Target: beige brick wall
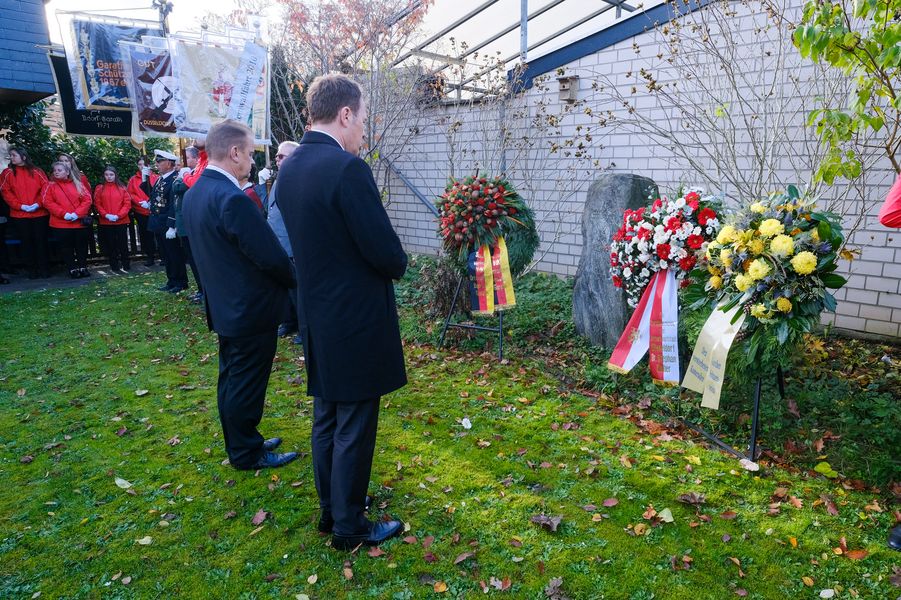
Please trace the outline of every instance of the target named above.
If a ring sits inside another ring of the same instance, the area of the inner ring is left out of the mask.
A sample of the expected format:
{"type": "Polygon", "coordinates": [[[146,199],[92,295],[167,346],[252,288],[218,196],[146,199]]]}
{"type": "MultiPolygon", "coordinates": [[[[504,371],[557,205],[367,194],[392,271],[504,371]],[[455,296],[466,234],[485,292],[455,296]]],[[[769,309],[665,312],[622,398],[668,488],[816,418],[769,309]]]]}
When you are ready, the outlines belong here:
{"type": "MultiPolygon", "coordinates": [[[[708,190],[736,199],[728,177],[702,182],[697,172],[652,139],[628,129],[607,127],[593,129],[593,154],[601,166],[569,156],[549,155],[546,145],[551,141],[560,142],[576,134],[577,127],[592,127],[592,119],[580,111],[563,115],[559,131],[537,131],[532,120],[542,102],[551,104],[550,112],[562,112],[553,80],[549,93],[533,88],[520,105],[507,106],[502,114],[498,106],[452,106],[424,111],[416,115],[417,133],[393,162],[430,199],[442,194],[448,174],[468,174],[476,169],[498,174],[505,164],[498,149],[499,125],[504,118],[513,140],[529,139],[533,146],[506,151],[506,167],[510,180],[535,209],[541,241],[535,269],[567,276],[575,275],[582,250],[581,219],[588,185],[604,170],[635,173],[653,178],[664,192],[675,190],[680,184],[703,183],[708,190]],[[455,134],[447,134],[455,120],[461,122],[455,134]],[[518,110],[529,113],[513,118],[518,110]]],[[[894,174],[885,161],[872,164],[867,173],[862,202],[843,185],[822,189],[820,204],[846,213],[845,229],[858,228],[850,239],[851,247],[860,249],[859,260],[840,262],[840,272],[848,278],[848,285],[837,293],[838,313],[826,315],[824,322],[859,334],[898,338],[901,334],[901,232],[880,226],[875,216],[894,174]]],[[[659,34],[652,31],[624,41],[565,66],[566,75],[580,75],[580,96],[596,115],[607,110],[627,116],[610,94],[592,89],[594,81],[606,86],[614,84],[625,96],[634,85],[637,92],[629,97],[636,111],[667,128],[683,128],[685,121],[645,92],[637,72],[643,68],[654,69],[660,82],[675,80],[676,74],[667,72],[660,54],[659,34]]],[[[785,108],[779,119],[780,131],[790,132],[795,144],[777,158],[767,190],[799,181],[800,173],[808,173],[815,159],[816,136],[803,124],[825,82],[817,71],[797,58],[788,40],[784,40],[796,61],[791,72],[797,74],[802,94],[783,89],[785,108]]],[[[396,176],[385,179],[389,199],[388,212],[408,251],[436,254],[440,246],[433,216],[396,176]]],[[[734,2],[737,11],[729,31],[739,43],[740,68],[766,79],[773,47],[763,45],[753,33],[769,23],[765,15],[734,2]]],[[[739,129],[735,144],[741,166],[743,153],[751,151],[750,133],[739,129]]],[[[709,172],[713,162],[700,156],[698,163],[709,172]]],[[[795,11],[804,3],[800,0],[783,0],[795,11]]]]}

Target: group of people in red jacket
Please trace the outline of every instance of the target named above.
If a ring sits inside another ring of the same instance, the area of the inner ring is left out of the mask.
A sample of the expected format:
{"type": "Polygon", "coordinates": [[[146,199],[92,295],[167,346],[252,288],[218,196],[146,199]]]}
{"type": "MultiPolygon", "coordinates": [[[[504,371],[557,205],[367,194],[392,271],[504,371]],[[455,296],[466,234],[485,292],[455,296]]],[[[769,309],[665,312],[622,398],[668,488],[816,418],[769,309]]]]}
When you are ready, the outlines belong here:
{"type": "Polygon", "coordinates": [[[49,277],[48,238],[51,230],[57,242],[70,278],[88,277],[87,258],[94,218],[91,213],[98,215],[98,233],[101,248],[107,256],[112,271],[128,272],[130,268],[127,231],[132,211],[135,216],[142,249],[146,256],[148,265],[154,264],[155,244],[153,237],[146,229],[146,222],[150,213],[147,195],[140,189],[143,158],[138,164],[138,172],[125,185],[114,166],[106,166],[103,172],[104,181],[92,189],[87,177],[79,170],[76,160],[70,154],[60,154],[52,165],[50,176],[34,165],[26,149],[14,146],[9,152],[9,165],[0,175],[0,195],[9,208],[9,218],[21,245],[21,252],[30,279],[49,277]]]}

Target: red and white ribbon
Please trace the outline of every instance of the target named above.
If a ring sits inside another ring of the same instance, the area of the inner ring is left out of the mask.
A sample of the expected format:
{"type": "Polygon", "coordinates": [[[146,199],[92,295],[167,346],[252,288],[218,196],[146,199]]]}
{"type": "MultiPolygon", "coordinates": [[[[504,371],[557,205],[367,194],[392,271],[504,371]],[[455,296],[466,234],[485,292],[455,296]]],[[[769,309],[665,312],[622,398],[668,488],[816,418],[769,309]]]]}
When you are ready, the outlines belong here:
{"type": "Polygon", "coordinates": [[[663,385],[677,385],[679,381],[678,346],[678,311],[677,288],[674,272],[667,268],[656,273],[646,288],[612,354],[607,366],[612,370],[621,373],[629,372],[650,349],[650,370],[655,383],[663,385]]]}

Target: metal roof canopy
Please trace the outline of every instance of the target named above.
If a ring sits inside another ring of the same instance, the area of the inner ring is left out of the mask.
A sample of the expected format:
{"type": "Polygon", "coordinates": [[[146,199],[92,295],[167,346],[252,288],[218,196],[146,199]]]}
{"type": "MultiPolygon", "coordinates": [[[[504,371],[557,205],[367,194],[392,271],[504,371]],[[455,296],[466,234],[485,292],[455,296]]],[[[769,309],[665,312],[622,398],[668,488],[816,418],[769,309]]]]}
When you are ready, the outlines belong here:
{"type": "Polygon", "coordinates": [[[471,84],[500,66],[507,71],[528,60],[529,54],[537,50],[539,55],[576,40],[582,35],[596,32],[612,24],[622,17],[624,11],[628,13],[646,9],[647,4],[656,5],[664,0],[647,0],[636,8],[625,0],[545,0],[540,7],[528,12],[529,0],[486,0],[436,33],[404,53],[394,63],[395,67],[415,57],[434,75],[444,75],[444,85],[457,91],[457,101],[463,99],[462,91],[481,93],[486,91],[471,84]],[[481,40],[460,50],[456,56],[450,56],[448,52],[442,53],[440,46],[475,28],[480,33],[486,30],[476,24],[476,18],[483,22],[497,22],[516,13],[514,3],[519,5],[519,18],[481,40]],[[534,42],[529,42],[529,27],[550,32],[534,42]],[[511,38],[504,38],[519,29],[519,51],[511,52],[511,38]],[[447,69],[454,65],[459,66],[457,81],[451,80],[447,69]],[[585,25],[574,39],[565,40],[563,36],[585,25]],[[482,52],[482,56],[497,55],[496,60],[482,61],[477,53],[482,52]],[[615,8],[615,14],[604,16],[615,8]],[[467,65],[476,69],[467,71],[467,65]],[[431,45],[436,48],[427,50],[431,45]]]}

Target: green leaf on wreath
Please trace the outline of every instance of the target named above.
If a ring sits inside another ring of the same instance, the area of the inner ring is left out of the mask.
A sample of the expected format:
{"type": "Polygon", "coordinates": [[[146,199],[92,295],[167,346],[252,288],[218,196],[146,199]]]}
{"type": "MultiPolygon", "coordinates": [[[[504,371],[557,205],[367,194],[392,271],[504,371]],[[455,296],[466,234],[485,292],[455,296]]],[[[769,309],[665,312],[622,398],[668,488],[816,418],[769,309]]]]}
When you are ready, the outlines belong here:
{"type": "Polygon", "coordinates": [[[783,320],[778,323],[776,330],[776,338],[779,344],[785,344],[788,338],[789,333],[789,329],[787,321],[783,320]]]}
{"type": "Polygon", "coordinates": [[[827,288],[834,289],[838,289],[845,285],[847,281],[844,277],[838,274],[832,273],[828,273],[822,276],[822,280],[824,284],[827,288]]]}

